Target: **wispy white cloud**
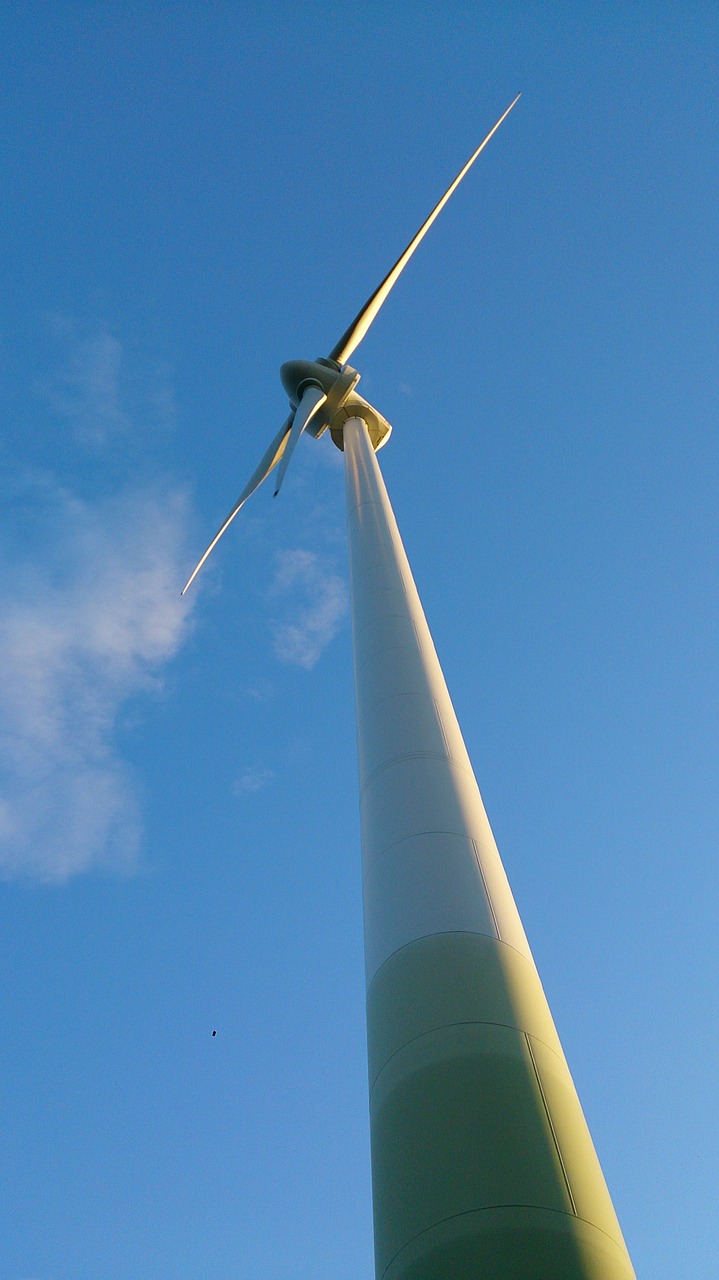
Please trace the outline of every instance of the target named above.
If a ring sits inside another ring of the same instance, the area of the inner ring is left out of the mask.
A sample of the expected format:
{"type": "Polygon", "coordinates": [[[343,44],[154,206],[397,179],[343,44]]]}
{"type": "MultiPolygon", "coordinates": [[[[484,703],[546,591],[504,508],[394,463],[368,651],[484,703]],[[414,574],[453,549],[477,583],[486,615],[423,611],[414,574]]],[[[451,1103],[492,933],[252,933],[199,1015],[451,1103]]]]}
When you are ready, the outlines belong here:
{"type": "Polygon", "coordinates": [[[286,612],[284,619],[276,621],[273,626],[274,650],[280,661],[310,669],[317,663],[323,651],[336,635],[348,609],[348,593],[346,584],[342,577],[328,568],[316,553],[299,548],[280,553],[272,588],[272,596],[283,600],[286,612]]]}
{"type": "Polygon", "coordinates": [[[177,491],[144,490],[124,493],[91,505],[45,482],[35,496],[33,553],[5,565],[0,638],[0,875],[58,882],[97,865],[130,870],[137,858],[141,824],[133,779],[114,742],[118,716],[130,696],[160,687],[162,666],[176,653],[186,629],[188,609],[177,593],[186,559],[183,550],[187,500],[177,491]],[[40,508],[42,512],[42,535],[36,538],[40,508]]]}
{"type": "Polygon", "coordinates": [[[275,688],[272,682],[264,678],[258,678],[250,685],[246,686],[243,690],[244,696],[250,700],[257,703],[265,703],[271,701],[275,694],[275,688]]]}
{"type": "Polygon", "coordinates": [[[49,369],[38,385],[45,405],[69,424],[67,458],[96,496],[112,474],[114,495],[83,498],[47,473],[21,481],[13,504],[5,502],[5,532],[0,541],[3,605],[0,615],[0,877],[59,882],[98,866],[130,871],[138,859],[142,825],[135,780],[121,753],[118,727],[129,699],[161,688],[163,668],[177,651],[187,630],[190,603],[180,599],[179,590],[189,558],[184,543],[188,517],[187,496],[169,479],[146,486],[121,481],[117,452],[106,473],[97,470],[108,460],[108,446],[134,442],[132,469],[137,476],[153,428],[168,426],[174,410],[167,371],[136,352],[133,358],[104,324],[88,324],[59,313],[47,318],[52,342],[49,369]],[[95,454],[93,469],[84,468],[80,445],[95,454]]]}
{"type": "Polygon", "coordinates": [[[245,770],[232,786],[233,793],[238,796],[255,793],[261,790],[271,782],[275,775],[273,770],[262,767],[252,767],[245,770]]]}
{"type": "Polygon", "coordinates": [[[80,334],[74,319],[56,313],[50,319],[50,328],[60,353],[60,359],[54,373],[47,381],[45,387],[47,398],[54,411],[71,423],[81,444],[103,446],[114,435],[127,432],[131,421],[121,402],[121,380],[124,351],[119,340],[104,328],[80,334]]]}
{"type": "Polygon", "coordinates": [[[165,429],[175,422],[174,392],[166,368],[160,363],[143,372],[138,367],[138,359],[130,361],[123,345],[105,325],[80,324],[72,317],[59,312],[47,318],[54,345],[54,369],[41,385],[44,396],[53,411],[69,424],[78,443],[99,450],[116,440],[126,438],[132,433],[140,410],[144,424],[165,429]]]}

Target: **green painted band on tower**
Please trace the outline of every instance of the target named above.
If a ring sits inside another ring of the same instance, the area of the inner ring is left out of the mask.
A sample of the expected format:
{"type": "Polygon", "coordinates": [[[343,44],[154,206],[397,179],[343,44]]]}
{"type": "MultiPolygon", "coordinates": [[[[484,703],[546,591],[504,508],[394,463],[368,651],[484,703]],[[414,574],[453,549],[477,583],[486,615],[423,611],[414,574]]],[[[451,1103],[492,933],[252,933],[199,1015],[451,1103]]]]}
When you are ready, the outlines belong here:
{"type": "Polygon", "coordinates": [[[488,936],[447,932],[420,939],[400,949],[379,970],[367,993],[371,1094],[370,1099],[377,1277],[395,1280],[482,1277],[481,1258],[494,1259],[486,1274],[511,1279],[625,1280],[634,1275],[607,1189],[535,967],[512,948],[488,936]],[[523,1256],[532,1256],[535,1270],[523,1271],[523,1256]],[[507,1256],[506,1270],[497,1270],[497,1257],[507,1256]],[[457,1238],[458,1218],[467,1219],[457,1238]]]}
{"type": "Polygon", "coordinates": [[[413,1240],[386,1266],[377,1261],[377,1280],[500,1280],[637,1280],[626,1252],[592,1225],[564,1214],[523,1206],[504,1206],[475,1213],[463,1214],[442,1223],[413,1240]]]}
{"type": "Polygon", "coordinates": [[[563,1052],[535,965],[511,946],[483,933],[436,933],[403,946],[381,966],[367,992],[368,1047],[370,1087],[389,1058],[411,1040],[439,1027],[464,1023],[490,1023],[514,1027],[542,1040],[560,1056],[563,1052]]]}

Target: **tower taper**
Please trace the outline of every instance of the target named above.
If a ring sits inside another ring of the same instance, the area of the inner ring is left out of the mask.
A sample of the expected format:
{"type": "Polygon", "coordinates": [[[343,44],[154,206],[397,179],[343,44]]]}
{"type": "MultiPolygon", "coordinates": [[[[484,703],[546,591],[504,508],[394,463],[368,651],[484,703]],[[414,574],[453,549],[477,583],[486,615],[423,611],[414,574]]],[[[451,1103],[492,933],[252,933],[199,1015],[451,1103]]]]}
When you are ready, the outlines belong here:
{"type": "Polygon", "coordinates": [[[633,1269],[483,805],[366,426],[358,417],[344,425],[362,837],[372,1172],[377,1280],[634,1280],[633,1269]]]}

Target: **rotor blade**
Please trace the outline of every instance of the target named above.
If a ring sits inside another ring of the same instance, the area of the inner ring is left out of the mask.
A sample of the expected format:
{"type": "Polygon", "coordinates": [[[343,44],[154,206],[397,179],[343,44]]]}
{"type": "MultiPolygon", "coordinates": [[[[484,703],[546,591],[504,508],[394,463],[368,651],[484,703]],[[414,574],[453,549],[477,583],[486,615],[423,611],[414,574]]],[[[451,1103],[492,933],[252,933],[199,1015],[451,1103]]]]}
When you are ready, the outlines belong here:
{"type": "Polygon", "coordinates": [[[290,459],[299,438],[315,414],[326,401],[327,396],[319,387],[310,385],[305,388],[295,414],[289,436],[284,449],[278,472],[274,496],[278,495],[285,476],[290,459]]]}
{"type": "Polygon", "coordinates": [[[289,437],[294,415],[290,414],[264,454],[258,466],[239,496],[236,503],[202,556],[182,590],[181,595],[184,595],[221,537],[246,501],[264,480],[283,455],[289,437]]]}
{"type": "Polygon", "coordinates": [[[417,247],[463,178],[521,96],[519,93],[468,160],[388,274],[366,303],[328,357],[340,364],[346,363],[367,332],[401,273],[417,247]]]}

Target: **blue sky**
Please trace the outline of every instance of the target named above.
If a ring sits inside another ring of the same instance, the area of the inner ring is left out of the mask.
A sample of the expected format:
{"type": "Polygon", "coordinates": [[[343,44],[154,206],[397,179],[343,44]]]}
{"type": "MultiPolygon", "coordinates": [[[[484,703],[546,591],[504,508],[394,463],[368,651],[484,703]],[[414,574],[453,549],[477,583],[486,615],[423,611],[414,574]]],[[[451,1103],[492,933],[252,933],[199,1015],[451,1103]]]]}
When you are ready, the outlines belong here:
{"type": "Polygon", "coordinates": [[[26,5],[0,14],[3,295],[0,341],[3,608],[0,617],[0,892],[4,962],[0,1270],[3,1280],[221,1280],[233,1277],[364,1280],[372,1274],[358,819],[341,455],[326,441],[301,440],[279,500],[265,487],[242,513],[185,601],[178,589],[285,416],[279,364],[328,352],[471,150],[519,89],[524,97],[424,242],[356,356],[362,391],[395,426],[381,463],[482,790],[638,1274],[657,1280],[712,1277],[719,1244],[712,1189],[717,1185],[716,421],[717,417],[717,11],[705,4],[26,5]]]}

